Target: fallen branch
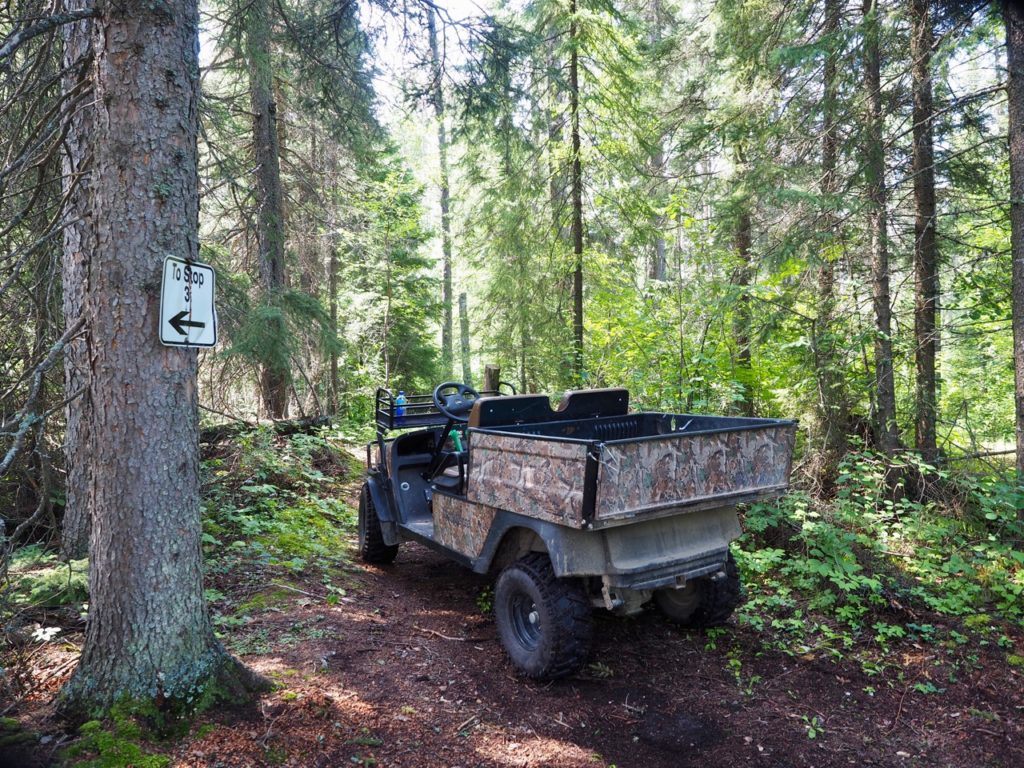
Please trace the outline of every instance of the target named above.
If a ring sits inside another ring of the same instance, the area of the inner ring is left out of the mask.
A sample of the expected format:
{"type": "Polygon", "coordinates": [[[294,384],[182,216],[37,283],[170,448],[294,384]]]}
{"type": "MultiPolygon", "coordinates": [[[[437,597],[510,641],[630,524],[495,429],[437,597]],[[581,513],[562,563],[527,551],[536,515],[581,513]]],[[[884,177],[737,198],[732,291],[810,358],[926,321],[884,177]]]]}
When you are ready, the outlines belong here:
{"type": "Polygon", "coordinates": [[[262,425],[272,428],[278,435],[285,436],[301,433],[310,434],[313,430],[332,424],[329,416],[322,415],[299,419],[271,421],[255,423],[240,420],[236,423],[216,425],[204,428],[200,432],[199,442],[204,443],[215,443],[236,437],[252,430],[262,425]]]}
{"type": "Polygon", "coordinates": [[[487,638],[457,637],[449,636],[443,634],[435,630],[414,625],[414,629],[424,633],[439,637],[439,638],[450,641],[467,642],[482,642],[487,640],[487,638]]]}
{"type": "Polygon", "coordinates": [[[1006,449],[1008,450],[988,451],[978,452],[964,455],[949,457],[945,457],[944,461],[948,463],[950,462],[976,459],[1016,454],[1016,449],[1006,449]]]}
{"type": "Polygon", "coordinates": [[[43,428],[44,422],[40,419],[37,428],[36,448],[40,459],[40,474],[42,482],[42,487],[38,494],[39,498],[37,506],[33,514],[16,527],[7,540],[7,550],[4,554],[5,565],[2,571],[6,572],[6,562],[21,534],[39,523],[46,514],[52,514],[51,487],[51,462],[48,454],[43,447],[43,428]]]}
{"type": "Polygon", "coordinates": [[[896,729],[903,711],[904,702],[910,689],[910,684],[908,683],[905,687],[902,695],[900,699],[897,711],[891,727],[886,731],[886,735],[891,734],[896,729]]]}
{"type": "Polygon", "coordinates": [[[247,425],[253,429],[258,425],[254,422],[251,422],[227,412],[221,411],[199,403],[199,409],[228,419],[234,422],[247,425]]]}

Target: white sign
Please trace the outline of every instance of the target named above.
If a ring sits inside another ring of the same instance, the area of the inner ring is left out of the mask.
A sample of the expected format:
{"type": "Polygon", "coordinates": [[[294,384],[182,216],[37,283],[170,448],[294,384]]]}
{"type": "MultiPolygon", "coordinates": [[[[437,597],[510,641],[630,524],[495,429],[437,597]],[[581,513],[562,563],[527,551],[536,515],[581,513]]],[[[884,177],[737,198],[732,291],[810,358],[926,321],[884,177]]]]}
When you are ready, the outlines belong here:
{"type": "Polygon", "coordinates": [[[213,347],[217,342],[216,312],[214,303],[215,291],[215,272],[211,266],[168,255],[164,260],[161,293],[159,334],[161,343],[168,346],[213,347]]]}

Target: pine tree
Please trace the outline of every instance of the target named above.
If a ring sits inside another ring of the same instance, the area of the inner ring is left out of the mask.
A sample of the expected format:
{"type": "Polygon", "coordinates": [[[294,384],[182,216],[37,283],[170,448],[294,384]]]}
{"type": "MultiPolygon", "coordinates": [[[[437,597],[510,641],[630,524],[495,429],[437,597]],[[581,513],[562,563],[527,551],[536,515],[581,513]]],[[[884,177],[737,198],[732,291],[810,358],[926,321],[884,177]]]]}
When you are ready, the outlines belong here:
{"type": "Polygon", "coordinates": [[[229,684],[238,692],[258,682],[226,653],[215,637],[203,594],[200,536],[196,350],[162,347],[152,321],[164,254],[198,259],[197,133],[198,129],[198,10],[193,0],[183,0],[145,9],[107,6],[92,20],[93,90],[99,97],[89,139],[93,166],[89,202],[94,243],[82,309],[89,330],[91,367],[89,424],[74,460],[91,462],[89,487],[77,490],[92,512],[89,613],[81,661],[63,692],[65,708],[85,712],[106,708],[119,701],[164,699],[185,704],[210,684],[229,684]],[[138,108],[142,94],[150,108],[138,108]],[[136,161],[145,152],[150,162],[136,161]]]}
{"type": "Polygon", "coordinates": [[[932,464],[937,460],[936,428],[937,410],[936,384],[937,316],[939,294],[938,255],[936,224],[932,77],[931,70],[933,35],[929,0],[910,0],[913,109],[913,161],[915,216],[914,261],[915,273],[915,302],[914,325],[916,373],[916,446],[925,462],[932,464]]]}

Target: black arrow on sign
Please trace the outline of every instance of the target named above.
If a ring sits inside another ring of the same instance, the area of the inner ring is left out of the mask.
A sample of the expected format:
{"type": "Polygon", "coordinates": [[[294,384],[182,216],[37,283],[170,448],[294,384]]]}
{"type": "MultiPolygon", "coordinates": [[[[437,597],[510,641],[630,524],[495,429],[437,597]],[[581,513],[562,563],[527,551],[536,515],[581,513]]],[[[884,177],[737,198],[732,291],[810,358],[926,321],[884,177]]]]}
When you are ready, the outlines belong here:
{"type": "Polygon", "coordinates": [[[205,323],[185,319],[189,312],[185,309],[169,319],[169,323],[180,335],[187,336],[189,332],[184,328],[198,328],[200,329],[205,327],[205,323]]]}

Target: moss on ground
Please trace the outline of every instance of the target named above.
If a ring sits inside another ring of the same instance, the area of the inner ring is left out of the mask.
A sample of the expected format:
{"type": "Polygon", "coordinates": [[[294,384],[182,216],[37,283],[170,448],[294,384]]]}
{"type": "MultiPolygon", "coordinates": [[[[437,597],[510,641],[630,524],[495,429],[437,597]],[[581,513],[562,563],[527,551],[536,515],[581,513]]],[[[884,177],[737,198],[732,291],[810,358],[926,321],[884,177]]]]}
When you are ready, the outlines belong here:
{"type": "Polygon", "coordinates": [[[152,740],[139,721],[153,705],[133,705],[121,704],[112,709],[108,720],[90,720],[79,727],[81,739],[63,751],[62,757],[66,764],[83,768],[164,768],[171,763],[170,757],[150,751],[152,740]]]}
{"type": "Polygon", "coordinates": [[[104,717],[87,721],[79,727],[81,739],[63,751],[62,758],[67,764],[84,768],[163,768],[170,763],[170,757],[153,751],[159,741],[179,739],[189,732],[197,715],[223,704],[236,706],[251,701],[256,694],[269,691],[272,684],[230,657],[196,694],[185,699],[163,700],[159,705],[154,700],[124,700],[111,707],[104,717]]]}
{"type": "Polygon", "coordinates": [[[254,612],[263,612],[288,602],[294,594],[286,590],[278,588],[273,588],[257,593],[237,607],[236,614],[244,614],[254,612]]]}

